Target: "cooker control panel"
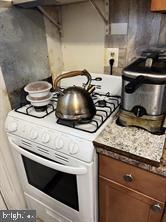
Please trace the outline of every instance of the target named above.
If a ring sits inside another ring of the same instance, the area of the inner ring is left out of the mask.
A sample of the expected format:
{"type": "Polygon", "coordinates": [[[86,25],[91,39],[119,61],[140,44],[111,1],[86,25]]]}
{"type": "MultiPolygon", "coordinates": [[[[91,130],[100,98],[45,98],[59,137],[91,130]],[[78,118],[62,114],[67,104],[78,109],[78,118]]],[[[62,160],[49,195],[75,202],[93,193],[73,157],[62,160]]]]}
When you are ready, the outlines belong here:
{"type": "Polygon", "coordinates": [[[27,122],[26,120],[19,119],[9,116],[8,117],[6,123],[6,131],[10,134],[17,136],[28,141],[30,142],[28,143],[35,142],[38,147],[42,145],[43,149],[48,149],[62,154],[66,154],[66,155],[82,160],[86,162],[90,162],[91,161],[93,157],[94,147],[92,142],[66,133],[59,132],[58,129],[59,128],[51,129],[31,122],[27,122]]]}

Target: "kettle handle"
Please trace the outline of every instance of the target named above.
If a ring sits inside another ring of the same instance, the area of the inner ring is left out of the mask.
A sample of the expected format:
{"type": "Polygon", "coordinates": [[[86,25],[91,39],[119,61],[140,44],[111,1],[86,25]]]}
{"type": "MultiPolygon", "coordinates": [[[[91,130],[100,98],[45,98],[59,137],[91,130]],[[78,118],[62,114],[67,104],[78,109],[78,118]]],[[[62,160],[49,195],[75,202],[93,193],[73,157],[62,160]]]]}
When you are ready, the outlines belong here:
{"type": "Polygon", "coordinates": [[[88,89],[90,87],[91,83],[91,77],[90,73],[86,70],[85,69],[81,71],[73,71],[66,73],[63,74],[57,77],[54,81],[53,86],[55,90],[58,89],[59,89],[58,84],[59,81],[65,78],[77,76],[82,75],[82,76],[86,76],[87,78],[87,83],[85,84],[85,88],[88,89]]]}

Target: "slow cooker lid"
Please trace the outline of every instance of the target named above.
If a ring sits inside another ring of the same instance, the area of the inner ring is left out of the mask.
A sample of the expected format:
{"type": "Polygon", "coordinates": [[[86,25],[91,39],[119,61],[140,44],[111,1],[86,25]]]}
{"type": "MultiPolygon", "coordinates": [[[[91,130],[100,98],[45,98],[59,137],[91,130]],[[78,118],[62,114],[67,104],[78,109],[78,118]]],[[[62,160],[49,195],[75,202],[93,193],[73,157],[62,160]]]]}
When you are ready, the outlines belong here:
{"type": "Polygon", "coordinates": [[[154,61],[153,62],[151,67],[147,67],[145,66],[146,62],[146,58],[139,58],[131,64],[126,67],[123,71],[123,75],[130,78],[135,78],[135,77],[140,75],[144,76],[148,79],[156,81],[166,81],[166,59],[158,59],[154,61]]]}

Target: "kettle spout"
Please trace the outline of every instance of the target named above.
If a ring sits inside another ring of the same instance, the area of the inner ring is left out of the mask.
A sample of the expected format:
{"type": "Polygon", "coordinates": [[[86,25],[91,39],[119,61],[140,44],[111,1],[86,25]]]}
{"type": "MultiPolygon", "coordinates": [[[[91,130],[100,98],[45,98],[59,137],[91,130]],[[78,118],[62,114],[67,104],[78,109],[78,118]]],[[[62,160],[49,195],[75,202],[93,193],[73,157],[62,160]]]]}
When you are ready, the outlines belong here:
{"type": "Polygon", "coordinates": [[[87,90],[90,95],[92,92],[94,92],[95,88],[95,86],[94,85],[90,85],[87,90]]]}

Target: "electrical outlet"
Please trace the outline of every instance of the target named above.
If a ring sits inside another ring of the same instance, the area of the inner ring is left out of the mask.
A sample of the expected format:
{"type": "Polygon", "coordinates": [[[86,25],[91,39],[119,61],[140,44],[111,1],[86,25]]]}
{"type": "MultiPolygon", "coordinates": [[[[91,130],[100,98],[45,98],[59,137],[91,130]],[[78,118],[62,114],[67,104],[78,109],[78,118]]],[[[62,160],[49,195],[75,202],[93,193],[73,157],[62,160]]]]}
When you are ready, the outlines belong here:
{"type": "Polygon", "coordinates": [[[105,51],[104,65],[106,66],[110,66],[109,61],[110,59],[114,59],[114,62],[113,67],[118,67],[118,62],[119,52],[119,48],[106,48],[105,51]]]}

